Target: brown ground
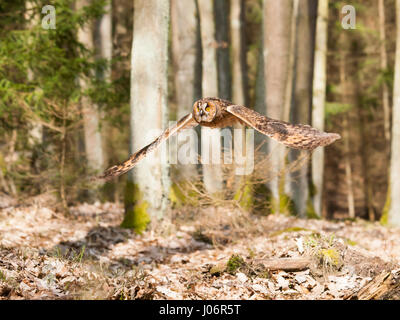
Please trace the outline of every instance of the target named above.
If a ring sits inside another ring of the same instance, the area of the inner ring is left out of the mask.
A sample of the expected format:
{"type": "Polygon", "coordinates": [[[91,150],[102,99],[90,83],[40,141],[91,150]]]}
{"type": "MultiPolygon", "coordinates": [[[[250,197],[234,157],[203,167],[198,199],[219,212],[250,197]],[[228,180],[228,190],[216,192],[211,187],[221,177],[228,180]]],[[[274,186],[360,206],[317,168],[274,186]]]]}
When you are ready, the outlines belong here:
{"type": "Polygon", "coordinates": [[[85,203],[71,209],[71,215],[67,217],[52,210],[52,204],[39,198],[27,200],[23,206],[10,199],[2,197],[0,204],[0,299],[341,299],[353,295],[381,271],[397,269],[400,256],[400,230],[362,221],[339,221],[306,220],[280,215],[261,217],[247,214],[237,209],[220,208],[184,209],[173,212],[173,224],[160,226],[159,232],[149,231],[140,236],[119,227],[123,214],[121,206],[111,203],[89,205],[85,203]],[[309,257],[313,262],[309,269],[300,272],[268,271],[258,262],[268,258],[284,258],[309,257]],[[226,266],[232,255],[239,255],[245,262],[229,271],[226,266]]]}

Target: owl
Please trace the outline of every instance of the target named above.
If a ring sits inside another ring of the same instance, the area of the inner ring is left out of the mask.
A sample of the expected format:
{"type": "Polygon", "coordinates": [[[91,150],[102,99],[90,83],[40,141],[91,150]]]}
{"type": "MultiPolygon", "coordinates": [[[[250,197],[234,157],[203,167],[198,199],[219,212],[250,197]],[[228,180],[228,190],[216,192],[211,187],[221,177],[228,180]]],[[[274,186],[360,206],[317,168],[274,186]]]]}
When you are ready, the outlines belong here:
{"type": "Polygon", "coordinates": [[[199,125],[214,128],[222,128],[236,124],[240,124],[251,127],[265,135],[291,148],[307,150],[312,150],[320,146],[326,146],[341,138],[339,134],[322,132],[308,125],[298,124],[292,124],[282,121],[269,118],[259,113],[244,106],[234,104],[229,101],[217,98],[208,97],[199,100],[194,103],[192,112],[182,118],[173,126],[167,129],[151,143],[133,154],[130,158],[121,164],[113,166],[106,170],[98,179],[108,180],[121,175],[132,169],[135,165],[171,136],[183,130],[195,127],[199,125]]]}

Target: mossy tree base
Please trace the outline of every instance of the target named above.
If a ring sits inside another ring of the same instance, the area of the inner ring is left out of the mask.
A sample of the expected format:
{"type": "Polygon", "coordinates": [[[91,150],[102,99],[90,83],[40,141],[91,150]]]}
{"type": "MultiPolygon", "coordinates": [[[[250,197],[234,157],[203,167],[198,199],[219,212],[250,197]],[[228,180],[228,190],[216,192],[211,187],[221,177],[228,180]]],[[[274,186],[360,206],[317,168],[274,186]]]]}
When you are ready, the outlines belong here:
{"type": "Polygon", "coordinates": [[[185,181],[181,181],[179,182],[175,182],[171,184],[169,195],[169,199],[171,203],[172,207],[179,208],[185,205],[190,205],[194,206],[198,205],[198,195],[195,191],[191,189],[190,185],[185,181]]]}
{"type": "Polygon", "coordinates": [[[128,180],[125,192],[125,216],[123,221],[120,226],[124,228],[129,228],[140,234],[145,230],[147,226],[150,222],[150,216],[147,210],[149,206],[148,202],[143,199],[143,195],[140,191],[139,187],[132,182],[128,180]]]}
{"type": "Polygon", "coordinates": [[[381,218],[380,219],[380,223],[383,225],[388,225],[389,217],[389,212],[391,204],[391,193],[390,184],[389,184],[386,201],[383,209],[381,218]]]}
{"type": "Polygon", "coordinates": [[[240,207],[247,211],[251,211],[253,209],[254,205],[254,201],[253,190],[250,184],[249,184],[245,182],[243,186],[236,192],[233,198],[233,199],[239,203],[240,207]]]}

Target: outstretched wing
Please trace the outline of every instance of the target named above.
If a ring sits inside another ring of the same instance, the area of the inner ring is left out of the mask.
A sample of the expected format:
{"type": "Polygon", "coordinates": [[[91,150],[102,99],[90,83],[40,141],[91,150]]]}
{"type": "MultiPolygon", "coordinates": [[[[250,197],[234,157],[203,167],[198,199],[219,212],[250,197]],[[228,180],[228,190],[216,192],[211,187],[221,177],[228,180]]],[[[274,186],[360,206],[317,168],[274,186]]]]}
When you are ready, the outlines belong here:
{"type": "Polygon", "coordinates": [[[229,112],[253,128],[269,137],[278,141],[289,147],[296,149],[312,150],[319,146],[326,146],[341,138],[339,134],[322,132],[308,125],[296,124],[291,124],[283,121],[271,119],[256,112],[246,107],[238,105],[232,105],[227,107],[227,111],[229,112]]]}
{"type": "Polygon", "coordinates": [[[130,170],[142,159],[150,152],[157,148],[162,142],[181,130],[186,129],[192,128],[198,125],[198,124],[193,118],[191,113],[182,118],[172,127],[167,129],[157,138],[151,143],[135,153],[127,160],[121,164],[113,166],[106,170],[101,176],[97,177],[97,179],[101,179],[108,180],[114,177],[120,176],[130,170]]]}

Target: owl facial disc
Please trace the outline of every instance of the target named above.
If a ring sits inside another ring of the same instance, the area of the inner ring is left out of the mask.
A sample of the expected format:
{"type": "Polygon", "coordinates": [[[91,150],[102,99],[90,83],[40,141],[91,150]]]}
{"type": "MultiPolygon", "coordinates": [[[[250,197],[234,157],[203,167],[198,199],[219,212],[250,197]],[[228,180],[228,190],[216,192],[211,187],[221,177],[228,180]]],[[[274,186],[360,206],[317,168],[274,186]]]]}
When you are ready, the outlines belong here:
{"type": "Polygon", "coordinates": [[[214,105],[213,105],[209,102],[200,100],[194,104],[194,108],[193,113],[195,119],[198,123],[205,122],[212,122],[214,119],[216,113],[216,109],[214,105]]]}

